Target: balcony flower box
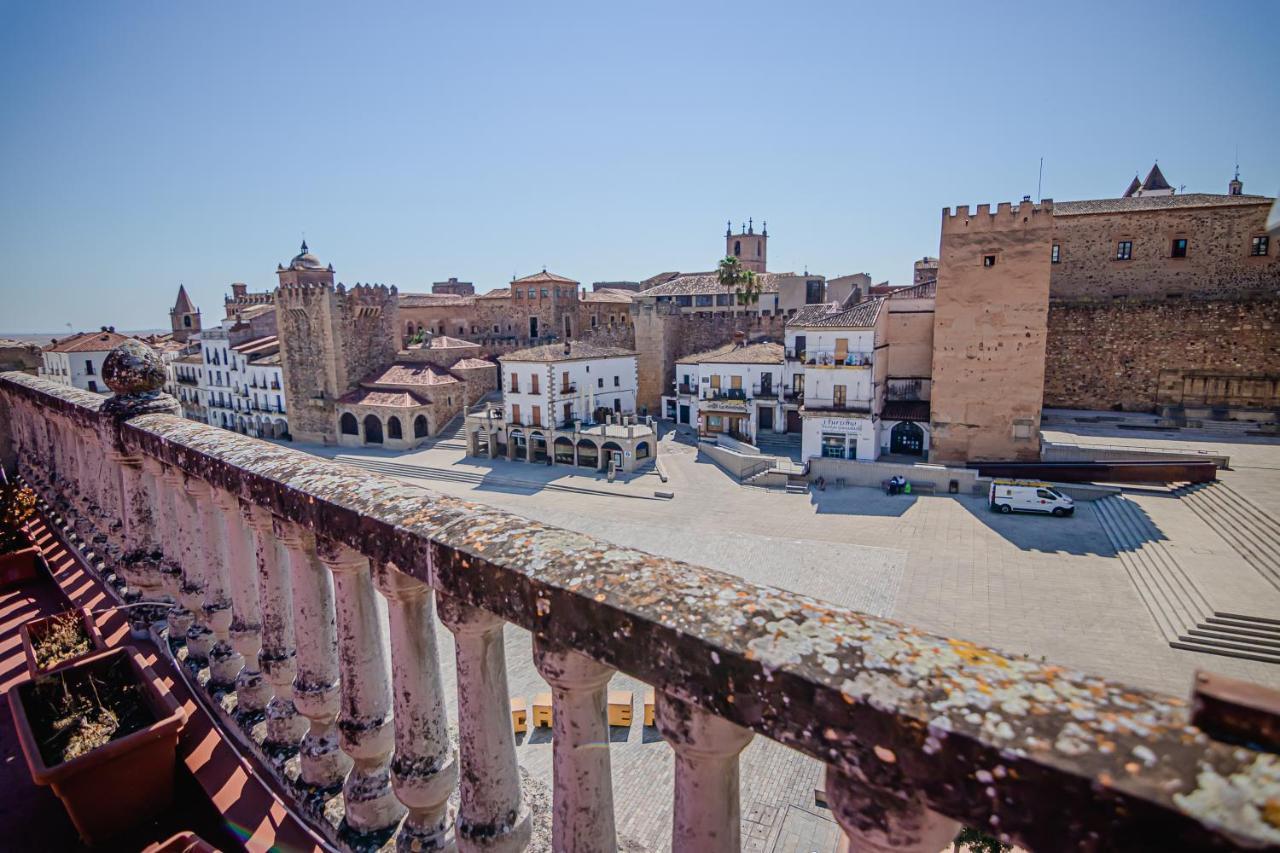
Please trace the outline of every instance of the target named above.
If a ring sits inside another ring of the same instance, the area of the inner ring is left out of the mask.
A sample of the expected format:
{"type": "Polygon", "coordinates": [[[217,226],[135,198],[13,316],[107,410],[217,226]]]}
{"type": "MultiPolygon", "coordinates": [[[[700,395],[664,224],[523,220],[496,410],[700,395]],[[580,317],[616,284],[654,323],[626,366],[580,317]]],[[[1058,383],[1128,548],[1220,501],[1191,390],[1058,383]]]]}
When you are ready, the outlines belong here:
{"type": "Polygon", "coordinates": [[[65,668],[87,655],[106,647],[105,641],[95,622],[85,608],[78,608],[27,622],[20,627],[20,635],[29,673],[34,678],[65,668]]]}
{"type": "Polygon", "coordinates": [[[34,492],[29,488],[17,484],[0,482],[0,590],[34,579],[38,576],[39,550],[30,539],[27,532],[27,520],[34,514],[36,499],[34,492]]]}
{"type": "Polygon", "coordinates": [[[52,675],[21,683],[7,692],[15,729],[34,782],[53,787],[85,844],[93,845],[163,813],[173,801],[177,739],[187,715],[134,648],[124,647],[90,654],[52,675]]]}

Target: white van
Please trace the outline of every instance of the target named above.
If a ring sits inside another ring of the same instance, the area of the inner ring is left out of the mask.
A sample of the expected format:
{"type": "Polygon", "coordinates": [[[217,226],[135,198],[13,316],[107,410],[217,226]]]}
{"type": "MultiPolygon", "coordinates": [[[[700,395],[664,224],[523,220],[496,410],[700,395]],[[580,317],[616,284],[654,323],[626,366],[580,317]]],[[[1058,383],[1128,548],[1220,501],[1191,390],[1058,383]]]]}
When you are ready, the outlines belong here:
{"type": "Polygon", "coordinates": [[[1035,481],[1003,480],[997,479],[991,484],[989,494],[989,506],[993,509],[1006,514],[1015,511],[1050,513],[1058,517],[1071,516],[1074,511],[1074,501],[1046,483],[1035,481]]]}

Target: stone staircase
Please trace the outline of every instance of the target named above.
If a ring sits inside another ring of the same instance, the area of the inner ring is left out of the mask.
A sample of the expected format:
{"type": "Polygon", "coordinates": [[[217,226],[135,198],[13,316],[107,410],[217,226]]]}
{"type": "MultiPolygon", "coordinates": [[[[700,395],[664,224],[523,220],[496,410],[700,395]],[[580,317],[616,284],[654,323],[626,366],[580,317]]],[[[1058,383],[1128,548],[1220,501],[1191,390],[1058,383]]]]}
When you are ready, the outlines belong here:
{"type": "Polygon", "coordinates": [[[1185,504],[1236,550],[1246,562],[1258,571],[1267,581],[1280,590],[1280,521],[1223,482],[1217,482],[1182,486],[1174,491],[1185,504]]]}
{"type": "Polygon", "coordinates": [[[439,447],[466,451],[466,442],[464,432],[464,417],[460,415],[454,418],[439,431],[435,437],[424,443],[423,447],[439,447]]]}
{"type": "Polygon", "coordinates": [[[799,433],[776,433],[768,431],[760,431],[756,439],[756,446],[760,449],[761,453],[795,461],[800,461],[802,437],[799,433]]]}
{"type": "Polygon", "coordinates": [[[1094,502],[1095,511],[1122,564],[1164,638],[1172,648],[1276,664],[1280,664],[1280,620],[1216,611],[1206,596],[1163,543],[1163,536],[1136,505],[1124,497],[1116,495],[1094,502]]]}

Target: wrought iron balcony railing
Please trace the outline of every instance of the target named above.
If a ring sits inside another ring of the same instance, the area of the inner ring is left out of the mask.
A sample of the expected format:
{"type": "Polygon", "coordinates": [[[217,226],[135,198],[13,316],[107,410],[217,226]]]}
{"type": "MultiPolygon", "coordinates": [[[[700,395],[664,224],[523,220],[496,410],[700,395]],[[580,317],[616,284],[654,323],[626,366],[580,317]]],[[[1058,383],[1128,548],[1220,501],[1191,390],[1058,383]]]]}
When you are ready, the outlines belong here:
{"type": "Polygon", "coordinates": [[[826,764],[825,796],[853,848],[938,853],[964,822],[1031,849],[1255,849],[1276,845],[1277,757],[1252,746],[1217,741],[1192,723],[1186,702],[1040,661],[999,652],[700,567],[614,545],[276,445],[182,419],[172,398],[104,397],[20,373],[0,374],[0,451],[57,511],[84,527],[112,570],[158,610],[132,609],[138,627],[164,631],[204,707],[230,732],[257,773],[274,775],[279,788],[336,848],[379,846],[395,834],[404,849],[519,850],[531,839],[511,723],[503,629],[507,621],[532,631],[534,662],[553,689],[554,847],[599,850],[616,846],[605,695],[610,674],[623,670],[656,688],[656,726],[675,751],[673,850],[725,851],[739,848],[738,754],[757,733],[826,764]],[[456,641],[457,747],[450,740],[435,627],[435,610],[456,641]],[[277,770],[272,758],[300,756],[300,778],[277,770]],[[265,715],[266,749],[249,733],[265,715]],[[456,819],[448,801],[460,781],[456,819]]]}

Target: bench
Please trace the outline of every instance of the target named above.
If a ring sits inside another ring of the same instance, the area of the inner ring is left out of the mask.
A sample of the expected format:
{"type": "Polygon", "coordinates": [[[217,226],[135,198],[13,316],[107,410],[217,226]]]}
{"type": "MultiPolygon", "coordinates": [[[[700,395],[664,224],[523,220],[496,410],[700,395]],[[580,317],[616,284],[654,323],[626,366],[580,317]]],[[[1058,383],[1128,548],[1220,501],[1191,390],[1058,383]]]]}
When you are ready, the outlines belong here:
{"type": "Polygon", "coordinates": [[[516,734],[527,732],[527,709],[524,697],[518,696],[510,699],[514,733],[518,733],[516,734]]]}

